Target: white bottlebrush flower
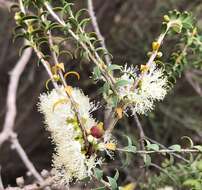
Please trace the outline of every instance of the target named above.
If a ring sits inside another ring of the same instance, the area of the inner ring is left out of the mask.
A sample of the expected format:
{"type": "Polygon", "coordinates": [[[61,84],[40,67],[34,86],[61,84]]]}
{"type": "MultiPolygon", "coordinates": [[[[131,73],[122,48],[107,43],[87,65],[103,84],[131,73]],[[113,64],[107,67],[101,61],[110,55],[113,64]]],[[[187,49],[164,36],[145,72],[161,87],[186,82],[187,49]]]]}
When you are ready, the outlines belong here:
{"type": "MultiPolygon", "coordinates": [[[[91,175],[92,174],[92,170],[96,165],[100,163],[94,154],[88,158],[83,150],[84,146],[84,142],[81,129],[80,129],[76,115],[72,108],[72,104],[68,98],[63,87],[60,87],[58,90],[54,89],[48,94],[43,93],[40,97],[39,110],[43,113],[45,117],[45,121],[47,130],[51,132],[51,136],[54,144],[56,145],[55,152],[53,159],[53,166],[55,175],[55,179],[62,184],[68,184],[73,180],[80,180],[91,175]]],[[[95,108],[94,104],[90,103],[89,98],[82,93],[80,89],[73,88],[71,93],[72,97],[76,104],[77,111],[81,117],[84,126],[86,131],[97,124],[93,118],[92,119],[91,113],[95,108]]]]}
{"type": "Polygon", "coordinates": [[[127,102],[128,106],[132,111],[134,113],[144,114],[153,109],[154,103],[156,101],[158,101],[163,100],[167,92],[167,77],[163,75],[163,70],[158,68],[154,67],[150,69],[149,73],[146,74],[140,79],[138,87],[134,89],[134,84],[137,79],[138,81],[138,78],[136,70],[132,67],[133,68],[125,68],[124,73],[121,77],[120,80],[127,80],[128,82],[129,83],[119,88],[119,94],[120,98],[127,102]]]}

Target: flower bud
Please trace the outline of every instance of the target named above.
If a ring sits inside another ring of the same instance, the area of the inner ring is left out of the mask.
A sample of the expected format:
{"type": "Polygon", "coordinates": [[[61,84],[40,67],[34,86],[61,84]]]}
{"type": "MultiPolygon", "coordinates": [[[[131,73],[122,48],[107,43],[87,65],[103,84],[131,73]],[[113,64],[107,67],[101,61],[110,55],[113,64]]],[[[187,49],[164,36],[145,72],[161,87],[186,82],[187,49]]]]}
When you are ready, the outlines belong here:
{"type": "Polygon", "coordinates": [[[18,21],[21,20],[22,16],[21,18],[21,12],[16,12],[14,18],[17,22],[18,21]]]}
{"type": "Polygon", "coordinates": [[[170,17],[168,15],[164,15],[164,17],[163,17],[165,22],[169,22],[170,21],[170,17]]]}
{"type": "Polygon", "coordinates": [[[163,55],[163,53],[162,52],[158,52],[157,54],[157,58],[161,58],[163,55]]]}
{"type": "Polygon", "coordinates": [[[158,51],[159,47],[160,49],[160,44],[156,41],[152,43],[152,50],[154,51],[158,51]]]}

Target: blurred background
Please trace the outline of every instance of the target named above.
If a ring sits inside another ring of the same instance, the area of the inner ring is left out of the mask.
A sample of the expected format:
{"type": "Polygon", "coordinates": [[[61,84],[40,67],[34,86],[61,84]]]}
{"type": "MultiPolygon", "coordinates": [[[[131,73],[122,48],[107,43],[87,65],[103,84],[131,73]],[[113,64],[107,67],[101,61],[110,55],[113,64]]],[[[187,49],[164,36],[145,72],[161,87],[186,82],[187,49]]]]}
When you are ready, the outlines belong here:
{"type": "MultiPolygon", "coordinates": [[[[144,64],[147,60],[147,53],[150,49],[150,44],[159,34],[161,28],[162,18],[168,11],[174,9],[191,11],[196,18],[199,30],[202,30],[202,4],[201,0],[120,0],[94,0],[94,6],[99,25],[102,33],[105,38],[107,47],[114,57],[113,62],[120,65],[135,65],[144,64]]],[[[146,116],[141,116],[140,119],[145,132],[148,137],[157,141],[164,145],[168,146],[172,144],[181,143],[181,136],[188,136],[192,138],[195,143],[202,144],[202,138],[202,71],[197,71],[193,69],[187,69],[178,81],[176,86],[167,96],[164,102],[158,103],[154,111],[146,116]]],[[[50,141],[48,132],[45,131],[43,125],[43,117],[37,110],[37,105],[39,94],[45,91],[45,81],[49,78],[42,66],[37,64],[37,57],[33,54],[21,78],[17,96],[17,106],[18,112],[15,125],[15,130],[18,134],[20,142],[31,160],[39,171],[43,169],[51,170],[51,157],[53,149],[50,141]]],[[[0,9],[0,130],[2,127],[6,110],[6,101],[7,89],[9,81],[9,72],[14,66],[19,58],[19,49],[21,45],[20,41],[13,43],[13,29],[15,26],[14,13],[8,11],[7,6],[1,6],[0,9]]],[[[15,179],[20,176],[23,176],[29,180],[26,174],[26,169],[15,151],[11,151],[9,143],[5,143],[1,148],[0,153],[0,165],[3,167],[1,173],[4,184],[8,184],[15,185],[15,179]]],[[[69,70],[76,70],[81,74],[81,79],[78,83],[73,76],[70,81],[72,85],[81,87],[93,100],[100,99],[98,92],[98,86],[88,79],[94,65],[81,60],[75,59],[73,60],[67,60],[65,64],[69,70]]],[[[148,171],[140,179],[140,159],[132,157],[130,166],[120,169],[120,184],[126,184],[131,181],[137,183],[141,182],[149,184],[148,178],[155,174],[159,174],[159,170],[152,168],[148,171]]],[[[133,118],[126,118],[119,123],[113,134],[124,141],[123,134],[129,134],[135,143],[139,140],[136,124],[133,118]]],[[[163,49],[164,59],[168,58],[175,45],[172,40],[168,38],[163,49]]],[[[121,167],[121,161],[111,161],[110,167],[105,166],[108,173],[113,173],[113,169],[117,167],[121,167]]],[[[80,0],[75,1],[76,9],[82,8],[87,6],[86,1],[80,0]]],[[[161,163],[161,157],[156,156],[154,161],[157,165],[161,163]]],[[[103,119],[102,109],[100,112],[96,113],[98,118],[103,119]]],[[[88,30],[92,30],[92,26],[88,26],[88,30]]],[[[121,158],[123,155],[114,155],[121,158]]]]}

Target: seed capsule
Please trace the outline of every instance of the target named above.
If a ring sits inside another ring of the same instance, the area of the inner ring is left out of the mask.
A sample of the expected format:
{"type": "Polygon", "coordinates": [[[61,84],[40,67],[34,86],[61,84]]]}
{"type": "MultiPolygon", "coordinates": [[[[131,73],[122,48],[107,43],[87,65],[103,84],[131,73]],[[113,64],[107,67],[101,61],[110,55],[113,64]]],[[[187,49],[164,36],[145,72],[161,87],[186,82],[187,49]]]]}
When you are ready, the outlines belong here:
{"type": "Polygon", "coordinates": [[[91,135],[96,138],[101,138],[103,135],[104,134],[103,123],[99,123],[97,126],[93,126],[90,130],[91,131],[91,135]]]}

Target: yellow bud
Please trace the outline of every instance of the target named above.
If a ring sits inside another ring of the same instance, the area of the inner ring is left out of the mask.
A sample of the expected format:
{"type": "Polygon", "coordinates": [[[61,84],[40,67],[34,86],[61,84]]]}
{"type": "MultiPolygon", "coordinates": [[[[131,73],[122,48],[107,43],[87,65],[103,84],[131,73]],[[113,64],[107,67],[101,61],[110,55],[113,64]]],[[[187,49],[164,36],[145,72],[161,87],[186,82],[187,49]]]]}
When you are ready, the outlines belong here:
{"type": "Polygon", "coordinates": [[[28,30],[27,28],[28,33],[32,33],[34,30],[32,25],[28,25],[28,30]]]}
{"type": "Polygon", "coordinates": [[[152,54],[152,52],[148,52],[147,55],[149,58],[152,54]]]}
{"type": "Polygon", "coordinates": [[[145,73],[149,71],[149,67],[146,65],[141,65],[140,70],[141,72],[145,73]]]}
{"type": "Polygon", "coordinates": [[[58,63],[56,66],[57,68],[62,70],[64,73],[65,71],[64,63],[58,63]]]}
{"type": "Polygon", "coordinates": [[[57,81],[60,79],[59,75],[55,74],[54,73],[53,78],[56,82],[57,81]]]}
{"type": "Polygon", "coordinates": [[[16,21],[20,20],[21,18],[21,13],[20,12],[16,12],[14,18],[16,21]]]}
{"type": "Polygon", "coordinates": [[[163,17],[165,22],[169,22],[170,21],[170,17],[168,15],[164,15],[164,17],[163,17]]]}
{"type": "Polygon", "coordinates": [[[158,52],[157,55],[158,58],[160,58],[164,55],[163,54],[162,52],[158,52]]]}
{"type": "Polygon", "coordinates": [[[160,44],[159,43],[155,41],[155,42],[152,43],[152,50],[154,51],[158,51],[160,47],[160,44]]]}
{"type": "Polygon", "coordinates": [[[97,126],[100,130],[104,130],[104,126],[103,122],[100,122],[97,126]]]}
{"type": "Polygon", "coordinates": [[[116,108],[116,112],[119,119],[121,119],[123,116],[123,109],[121,107],[117,107],[119,108],[116,108]]]}

